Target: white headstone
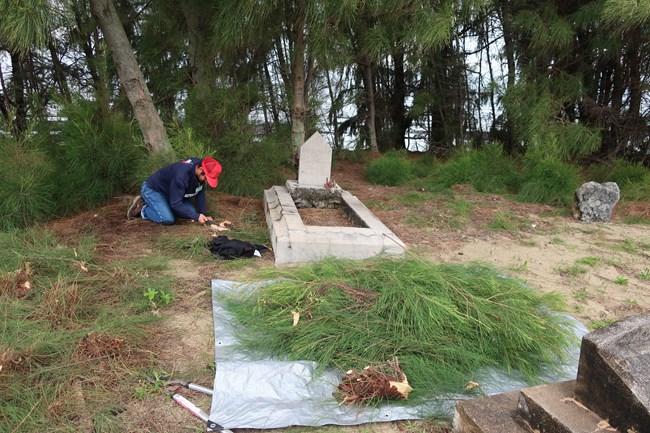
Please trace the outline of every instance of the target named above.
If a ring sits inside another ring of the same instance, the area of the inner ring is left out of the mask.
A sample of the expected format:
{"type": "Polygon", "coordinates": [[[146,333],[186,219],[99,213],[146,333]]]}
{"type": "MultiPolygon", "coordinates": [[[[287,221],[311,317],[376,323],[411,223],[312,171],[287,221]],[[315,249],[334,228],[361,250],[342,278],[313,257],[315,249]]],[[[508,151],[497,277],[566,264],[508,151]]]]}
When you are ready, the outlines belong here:
{"type": "Polygon", "coordinates": [[[317,131],[302,145],[300,151],[298,175],[298,186],[319,187],[323,188],[328,179],[330,179],[331,173],[332,149],[329,145],[317,131]]]}

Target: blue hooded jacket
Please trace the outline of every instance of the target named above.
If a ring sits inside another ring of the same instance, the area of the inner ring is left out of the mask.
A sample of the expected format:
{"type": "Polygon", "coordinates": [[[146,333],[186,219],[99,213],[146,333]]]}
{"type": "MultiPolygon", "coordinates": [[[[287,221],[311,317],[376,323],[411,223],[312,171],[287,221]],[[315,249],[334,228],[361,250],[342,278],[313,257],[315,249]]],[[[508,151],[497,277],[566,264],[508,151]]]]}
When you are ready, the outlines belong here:
{"type": "Polygon", "coordinates": [[[202,159],[196,158],[190,158],[162,168],[157,171],[149,177],[146,181],[151,188],[164,195],[167,199],[173,212],[179,217],[194,220],[198,220],[200,214],[205,214],[206,208],[205,189],[205,182],[200,183],[195,173],[195,168],[201,163],[202,159]],[[196,196],[196,210],[189,204],[185,201],[196,196]]]}

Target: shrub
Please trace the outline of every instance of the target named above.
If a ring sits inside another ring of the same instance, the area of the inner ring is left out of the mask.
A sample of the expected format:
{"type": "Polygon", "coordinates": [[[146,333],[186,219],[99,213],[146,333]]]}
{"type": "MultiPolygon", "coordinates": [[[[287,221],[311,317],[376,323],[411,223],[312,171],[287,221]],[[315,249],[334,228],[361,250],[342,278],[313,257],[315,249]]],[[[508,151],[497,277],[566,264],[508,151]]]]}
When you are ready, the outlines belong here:
{"type": "Polygon", "coordinates": [[[437,172],[437,181],[447,187],[459,184],[471,184],[477,191],[491,193],[499,193],[514,192],[519,181],[517,168],[513,160],[503,154],[501,146],[497,144],[492,144],[481,149],[463,152],[439,168],[437,172]]]}
{"type": "Polygon", "coordinates": [[[29,226],[50,216],[54,208],[56,188],[52,180],[54,174],[57,170],[49,163],[46,155],[41,151],[27,149],[11,138],[0,138],[0,230],[29,226]]]}
{"type": "Polygon", "coordinates": [[[365,176],[368,181],[375,184],[390,186],[397,186],[405,183],[413,178],[413,174],[410,161],[404,157],[404,155],[395,151],[389,151],[380,157],[368,163],[365,172],[365,176]]]}
{"type": "Polygon", "coordinates": [[[604,164],[590,167],[588,173],[594,181],[602,183],[607,182],[616,182],[621,190],[621,195],[622,199],[638,201],[646,201],[650,200],[650,171],[641,164],[633,164],[621,159],[617,159],[610,164],[604,164]]]}
{"type": "Polygon", "coordinates": [[[135,138],[131,123],[121,115],[113,113],[106,118],[101,117],[97,112],[96,104],[91,101],[79,100],[66,105],[62,112],[67,118],[63,125],[59,135],[60,143],[56,146],[50,146],[49,151],[58,171],[55,182],[60,198],[57,204],[57,213],[63,214],[94,206],[133,186],[132,174],[137,172],[146,154],[144,147],[135,138]]]}
{"type": "Polygon", "coordinates": [[[430,177],[434,175],[436,170],[439,163],[438,161],[432,153],[427,152],[423,155],[418,156],[417,158],[412,161],[412,171],[415,177],[419,178],[430,177]]]}
{"type": "Polygon", "coordinates": [[[522,185],[520,190],[516,197],[517,200],[525,202],[564,206],[572,206],[575,191],[581,181],[577,168],[565,163],[550,158],[542,159],[538,159],[533,156],[527,156],[524,169],[526,181],[522,185]]]}

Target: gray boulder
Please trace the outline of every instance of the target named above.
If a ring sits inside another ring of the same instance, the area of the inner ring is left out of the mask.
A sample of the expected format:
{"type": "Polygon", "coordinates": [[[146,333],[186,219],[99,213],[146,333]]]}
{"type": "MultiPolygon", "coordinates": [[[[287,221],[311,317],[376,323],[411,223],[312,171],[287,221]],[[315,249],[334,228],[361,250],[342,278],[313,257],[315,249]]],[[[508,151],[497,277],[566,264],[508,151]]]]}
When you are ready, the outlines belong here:
{"type": "Polygon", "coordinates": [[[575,201],[578,211],[577,219],[587,222],[605,222],[610,221],[613,209],[620,198],[620,190],[618,186],[615,182],[609,182],[602,184],[591,181],[584,184],[575,191],[575,201]]]}

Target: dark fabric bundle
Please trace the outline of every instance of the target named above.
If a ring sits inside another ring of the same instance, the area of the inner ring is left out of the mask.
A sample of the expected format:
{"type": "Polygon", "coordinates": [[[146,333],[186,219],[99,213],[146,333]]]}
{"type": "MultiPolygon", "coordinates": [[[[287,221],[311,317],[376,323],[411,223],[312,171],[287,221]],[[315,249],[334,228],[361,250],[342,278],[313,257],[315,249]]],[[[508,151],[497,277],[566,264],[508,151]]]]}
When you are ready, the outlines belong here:
{"type": "Polygon", "coordinates": [[[234,239],[230,239],[226,236],[217,236],[210,241],[208,246],[212,255],[218,258],[228,260],[236,258],[254,257],[257,250],[260,254],[268,250],[265,246],[250,243],[245,241],[234,239]]]}

